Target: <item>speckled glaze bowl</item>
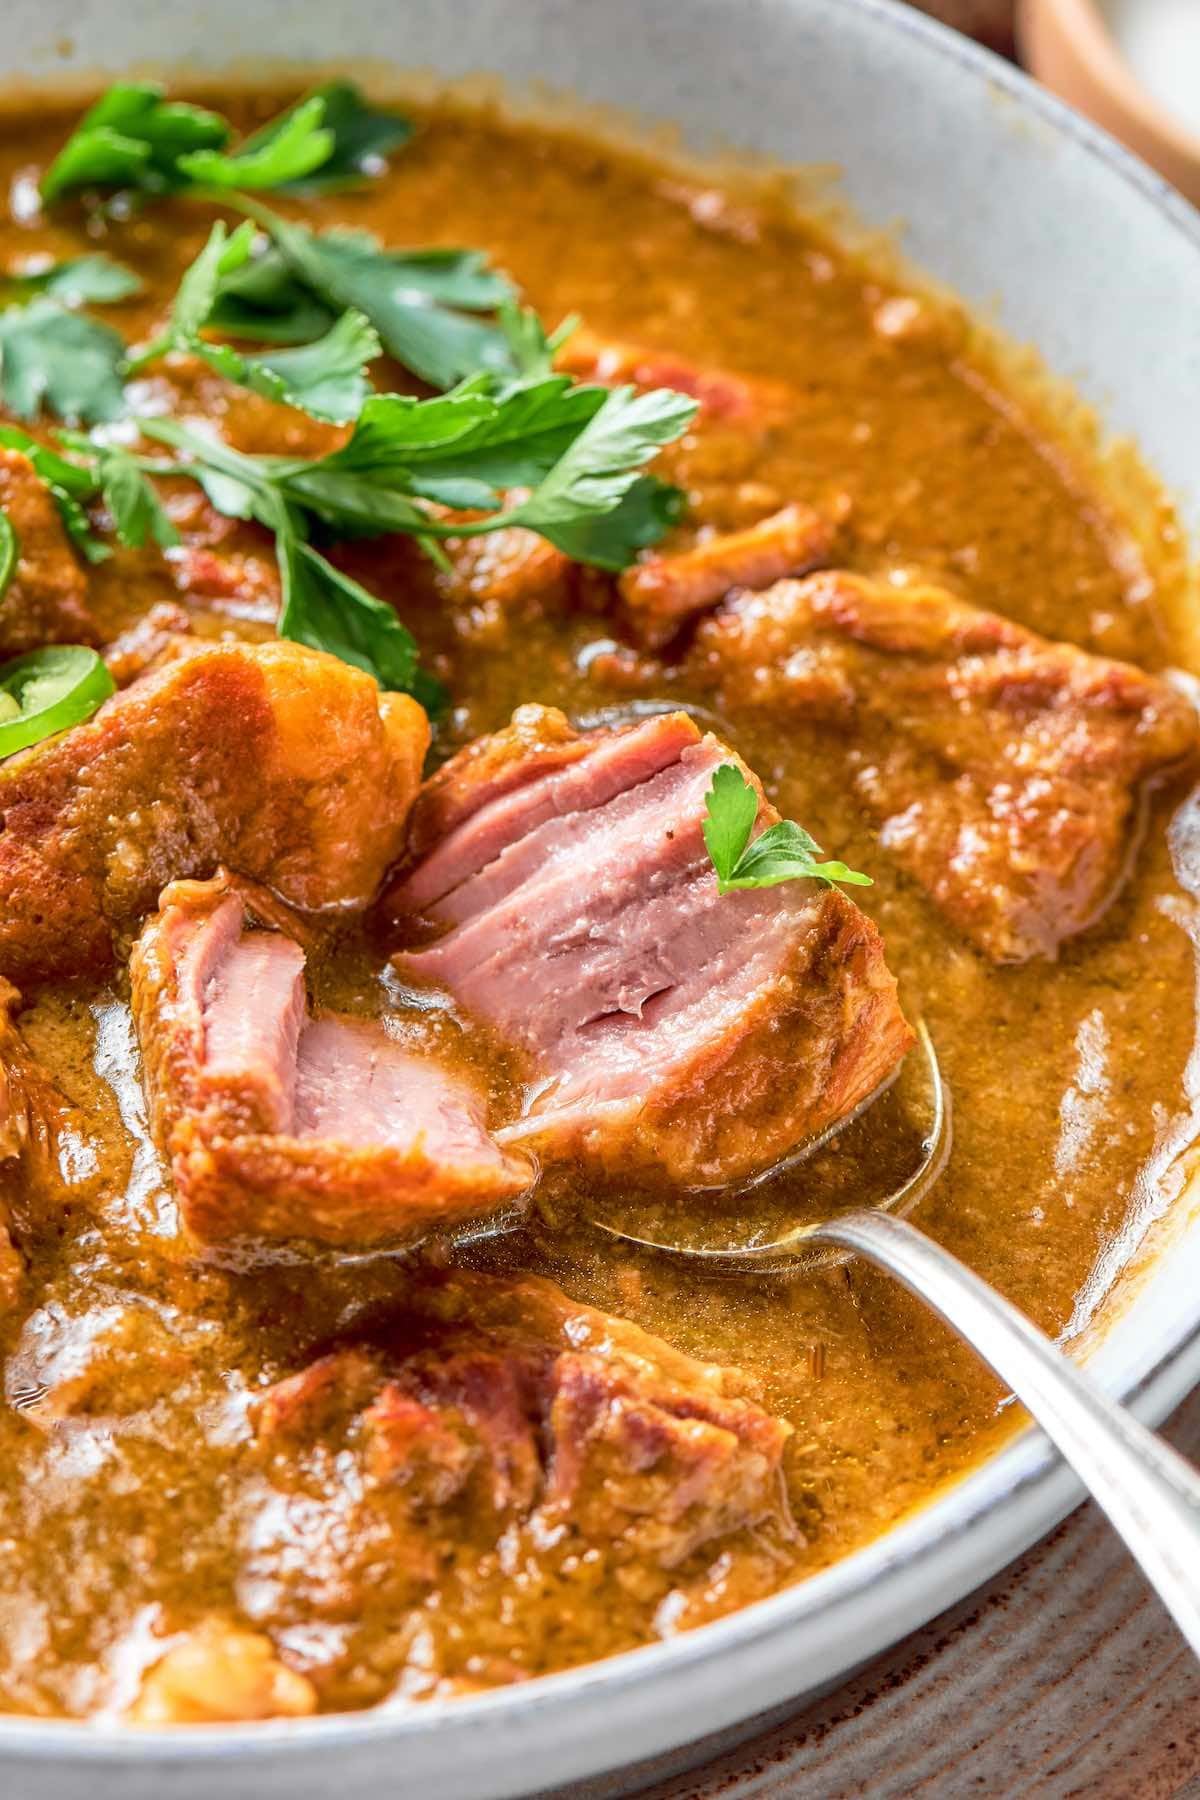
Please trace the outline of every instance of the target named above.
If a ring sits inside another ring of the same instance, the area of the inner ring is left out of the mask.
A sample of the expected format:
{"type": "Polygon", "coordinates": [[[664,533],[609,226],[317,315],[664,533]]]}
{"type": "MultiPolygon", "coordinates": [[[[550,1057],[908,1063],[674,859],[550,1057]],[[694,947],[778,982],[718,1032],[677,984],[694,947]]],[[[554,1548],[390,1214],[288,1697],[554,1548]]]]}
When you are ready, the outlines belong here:
{"type": "MultiPolygon", "coordinates": [[[[907,254],[1073,381],[1114,432],[1132,436],[1175,494],[1194,539],[1200,534],[1200,331],[1200,217],[1141,164],[1002,63],[891,0],[367,0],[155,0],[7,0],[0,43],[0,83],[52,83],[140,70],[253,73],[261,64],[375,64],[376,79],[417,66],[447,80],[492,71],[518,95],[536,83],[678,126],[693,151],[720,141],[790,163],[840,164],[844,198],[868,222],[904,222],[907,254]]],[[[993,1575],[1071,1509],[1080,1493],[1039,1434],[1030,1430],[932,1504],[853,1557],[800,1586],[690,1635],[587,1668],[485,1696],[407,1710],[253,1726],[140,1732],[17,1719],[0,1721],[0,1793],[18,1800],[328,1800],[329,1796],[490,1800],[562,1789],[574,1796],[619,1793],[711,1753],[763,1714],[816,1694],[993,1575]]],[[[1172,1224],[1092,1354],[1096,1377],[1156,1421],[1200,1378],[1200,1233],[1186,1192],[1174,1200],[1172,1224]]]]}

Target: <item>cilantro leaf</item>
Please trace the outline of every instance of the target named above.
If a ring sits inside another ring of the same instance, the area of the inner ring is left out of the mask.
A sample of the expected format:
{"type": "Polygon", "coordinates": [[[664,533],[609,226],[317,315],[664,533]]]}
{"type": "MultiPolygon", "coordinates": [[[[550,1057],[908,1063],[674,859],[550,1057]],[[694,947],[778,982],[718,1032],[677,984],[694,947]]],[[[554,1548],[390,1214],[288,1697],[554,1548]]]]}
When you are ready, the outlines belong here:
{"type": "Polygon", "coordinates": [[[238,338],[287,344],[305,342],[323,334],[334,323],[335,313],[294,277],[280,253],[272,247],[253,256],[244,266],[227,271],[221,277],[208,323],[238,338]]]}
{"type": "Polygon", "coordinates": [[[711,788],[706,796],[707,819],[702,828],[705,843],[720,883],[727,883],[747,845],[758,813],[759,797],[752,784],[747,782],[735,764],[723,764],[715,771],[711,788]]]}
{"type": "Polygon", "coordinates": [[[216,221],[204,246],[185,272],[178,286],[166,328],[150,344],[135,350],[128,360],[127,373],[137,372],[153,359],[174,349],[191,348],[212,312],[223,276],[243,266],[249,257],[255,228],[247,220],[230,235],[224,222],[216,221]]]}
{"type": "Polygon", "coordinates": [[[99,254],[70,259],[39,268],[6,271],[0,274],[0,296],[6,301],[17,301],[45,294],[70,307],[92,302],[101,303],[120,301],[139,291],[142,283],[132,271],[106,256],[99,254]]]}
{"type": "Polygon", "coordinates": [[[241,201],[242,208],[267,231],[293,278],[335,314],[349,308],[362,312],[377,330],[386,351],[432,387],[446,389],[483,368],[500,372],[512,367],[504,333],[496,325],[475,315],[491,312],[513,292],[505,277],[490,268],[481,252],[448,248],[402,251],[383,250],[369,234],[339,230],[316,234],[254,202],[241,201]]]}
{"type": "Polygon", "coordinates": [[[416,642],[390,606],[329,563],[305,538],[302,520],[275,476],[282,459],[249,456],[204,437],[172,420],[142,420],[143,433],[184,451],[192,461],[180,466],[195,476],[217,508],[238,518],[255,518],[274,532],[282,589],[282,607],[277,625],[278,635],[333,654],[373,675],[385,689],[410,692],[430,711],[443,702],[441,686],[418,667],[416,642]]]}
{"type": "Polygon", "coordinates": [[[413,127],[400,115],[371,107],[353,82],[337,81],[323,84],[230,151],[231,127],[225,119],[205,109],[164,99],[163,89],[155,84],[124,83],[113,86],[89,109],[41,181],[42,200],[53,202],[72,190],[123,188],[157,195],[185,188],[308,190],[316,186],[341,185],[376,172],[384,157],[409,139],[413,127]]]}
{"type": "Polygon", "coordinates": [[[513,367],[518,377],[525,381],[539,380],[551,375],[557,352],[578,327],[580,320],[574,313],[563,319],[553,333],[547,334],[537,313],[530,307],[523,307],[513,297],[505,297],[497,307],[497,322],[504,338],[513,367]]]}
{"type": "Polygon", "coordinates": [[[734,763],[719,765],[706,798],[707,818],[702,828],[705,844],[718,879],[719,894],[736,890],[766,888],[796,879],[817,879],[830,884],[873,885],[872,878],[838,861],[817,861],[823,853],[811,834],[793,821],[781,820],[750,841],[759,806],[759,794],[734,763]]]}
{"type": "Polygon", "coordinates": [[[655,542],[680,515],[685,501],[680,491],[638,472],[660,447],[678,437],[696,415],[697,402],[668,388],[639,393],[628,387],[602,391],[605,397],[584,429],[524,501],[511,510],[510,521],[534,529],[570,556],[614,571],[627,566],[638,549],[655,542]]]}
{"type": "Polygon", "coordinates": [[[136,372],[158,356],[172,350],[186,350],[203,359],[222,376],[278,402],[293,405],[320,419],[342,422],[358,417],[370,389],[364,373],[366,367],[382,350],[374,330],[360,313],[344,312],[318,341],[263,357],[249,356],[229,346],[210,342],[199,335],[212,310],[223,279],[244,266],[250,257],[255,227],[247,220],[230,237],[222,220],[215,223],[206,244],[182,278],[168,324],[160,336],[133,356],[126,373],[136,372]]]}
{"type": "Polygon", "coordinates": [[[180,184],[177,167],[181,155],[222,149],[231,135],[229,124],[216,113],[184,103],[166,101],[158,84],[114,84],[87,112],[42,179],[40,189],[43,200],[51,203],[73,189],[124,187],[155,193],[165,193],[180,184]]]}
{"type": "Polygon", "coordinates": [[[17,450],[27,457],[54,499],[66,530],[78,550],[89,562],[96,563],[107,559],[112,551],[93,534],[85,507],[97,494],[97,482],[89,470],[66,458],[17,427],[0,424],[0,445],[17,450]]]}
{"type": "MultiPolygon", "coordinates": [[[[389,154],[405,145],[413,135],[413,125],[400,114],[371,107],[356,84],[338,80],[319,85],[292,112],[318,98],[324,105],[322,124],[333,140],[331,149],[319,168],[288,184],[297,191],[308,193],[324,188],[343,185],[380,172],[389,154]]],[[[265,132],[277,129],[290,115],[284,114],[281,120],[245,141],[243,153],[257,149],[265,132]]]]}
{"type": "Polygon", "coordinates": [[[284,600],[277,628],[280,636],[333,654],[374,676],[385,690],[412,691],[417,671],[417,645],[390,605],[332,566],[320,553],[288,530],[277,539],[284,600]]]}
{"type": "Polygon", "coordinates": [[[317,94],[287,112],[233,152],[212,149],[195,151],[178,157],[177,170],[195,184],[211,188],[263,190],[282,187],[299,179],[327,162],[334,148],[334,134],[323,127],[325,100],[317,94]]]}
{"type": "Polygon", "coordinates": [[[95,453],[95,472],[102,499],[113,519],[113,525],[120,542],[128,547],[142,548],[150,538],[161,548],[166,549],[180,543],[180,535],[168,516],[154,487],[141,469],[135,456],[117,446],[104,446],[95,453]]]}
{"type": "Polygon", "coordinates": [[[539,532],[573,556],[610,569],[625,567],[641,546],[656,541],[678,515],[683,497],[640,471],[645,462],[695,415],[695,400],[663,389],[644,394],[572,384],[565,376],[498,386],[482,374],[445,395],[421,400],[406,395],[370,395],[346,444],[321,459],[240,456],[167,420],[144,421],[145,434],[185,449],[200,480],[239,481],[234,503],[248,492],[267,493],[308,512],[331,532],[347,536],[404,532],[425,539],[474,536],[517,523],[539,532]],[[485,518],[449,520],[429,506],[483,512],[485,518]],[[506,489],[531,490],[514,504],[502,504],[506,489]]]}
{"type": "Polygon", "coordinates": [[[296,407],[319,419],[342,424],[358,416],[370,391],[364,368],[382,351],[377,335],[363,315],[350,311],[343,313],[324,336],[313,343],[252,358],[228,346],[197,341],[194,348],[219,374],[275,401],[296,407]]]}
{"type": "Polygon", "coordinates": [[[117,417],[123,409],[124,340],[109,327],[70,311],[48,296],[39,296],[26,306],[6,308],[0,315],[0,394],[6,407],[19,417],[33,422],[46,406],[68,421],[99,422],[117,417]]]}

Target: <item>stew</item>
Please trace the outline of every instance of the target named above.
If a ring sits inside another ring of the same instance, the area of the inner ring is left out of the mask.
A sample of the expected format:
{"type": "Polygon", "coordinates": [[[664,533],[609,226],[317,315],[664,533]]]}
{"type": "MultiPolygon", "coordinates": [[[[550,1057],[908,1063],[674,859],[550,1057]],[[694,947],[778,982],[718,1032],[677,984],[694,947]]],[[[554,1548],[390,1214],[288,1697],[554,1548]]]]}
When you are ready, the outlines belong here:
{"type": "Polygon", "coordinates": [[[467,1693],[561,1669],[695,1627],[828,1566],[937,1493],[1014,1428],[1014,1411],[977,1361],[892,1283],[857,1262],[718,1279],[602,1230],[707,1246],[770,1240],[792,1222],[900,1189],[928,1157],[932,1095],[916,1032],[928,1029],[953,1105],[952,1145],[923,1182],[919,1221],[1053,1333],[1083,1331],[1120,1268],[1129,1225],[1166,1205],[1191,1136],[1195,880],[1181,827],[1197,750],[1174,522],[1160,503],[1155,541],[1040,397],[951,303],[914,290],[797,217],[775,188],[717,187],[628,151],[447,102],[404,118],[335,83],[296,104],[272,94],[196,107],[135,85],[3,123],[1,233],[0,1022],[0,1702],[8,1711],[159,1723],[271,1717],[467,1693]]]}

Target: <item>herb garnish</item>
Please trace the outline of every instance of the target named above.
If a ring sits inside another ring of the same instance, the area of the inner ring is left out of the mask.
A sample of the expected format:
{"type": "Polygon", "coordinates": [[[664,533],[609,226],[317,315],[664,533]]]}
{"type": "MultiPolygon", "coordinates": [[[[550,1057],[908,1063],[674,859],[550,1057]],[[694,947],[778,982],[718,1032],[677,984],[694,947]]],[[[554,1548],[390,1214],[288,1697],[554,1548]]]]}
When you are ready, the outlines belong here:
{"type": "Polygon", "coordinates": [[[95,254],[49,263],[43,266],[0,271],[0,300],[6,304],[45,295],[69,307],[93,303],[111,303],[126,299],[140,290],[141,282],[131,270],[105,255],[95,254]]]}
{"type": "Polygon", "coordinates": [[[255,297],[242,290],[240,307],[231,317],[227,293],[212,321],[250,337],[278,334],[279,321],[298,314],[311,324],[314,300],[333,318],[349,307],[362,313],[372,323],[388,353],[432,387],[446,389],[480,369],[513,373],[514,365],[505,332],[485,316],[515,296],[510,282],[490,267],[481,252],[454,248],[389,251],[366,232],[337,229],[317,233],[240,194],[227,199],[265,230],[272,244],[257,272],[258,287],[255,297]]]}
{"type": "Polygon", "coordinates": [[[400,115],[372,108],[352,82],[331,82],[321,87],[230,151],[232,128],[218,113],[167,99],[157,84],[116,84],[85,115],[41,181],[42,200],[52,203],[70,191],[119,189],[154,195],[183,191],[220,189],[281,190],[344,183],[377,171],[382,157],[408,140],[412,128],[400,115]]]}
{"type": "Polygon", "coordinates": [[[751,842],[751,834],[759,811],[759,793],[734,763],[718,766],[706,797],[707,817],[702,834],[718,879],[718,892],[723,895],[733,890],[767,888],[793,879],[817,879],[832,884],[873,885],[872,878],[838,861],[818,861],[824,852],[804,827],[784,819],[769,827],[751,842]]]}
{"type": "Polygon", "coordinates": [[[680,491],[640,471],[661,446],[678,436],[695,415],[696,401],[670,390],[607,389],[573,384],[566,376],[502,385],[482,375],[446,395],[425,400],[377,393],[368,398],[346,444],[321,459],[245,455],[169,418],[138,421],[143,434],[184,452],[179,472],[193,473],[218,509],[273,525],[281,507],[338,536],[371,536],[397,532],[433,539],[473,537],[518,524],[540,533],[573,557],[608,569],[623,569],[642,545],[657,541],[683,508],[680,491]],[[442,509],[470,509],[485,515],[475,519],[447,519],[442,509]],[[505,506],[503,491],[530,488],[526,497],[505,506]]]}
{"type": "Polygon", "coordinates": [[[217,221],[204,248],[182,278],[166,329],[151,343],[133,352],[125,374],[135,374],[160,355],[177,349],[197,355],[227,379],[275,401],[300,408],[316,418],[343,423],[357,417],[370,390],[364,368],[382,352],[378,337],[362,313],[344,311],[317,341],[266,356],[248,356],[230,346],[207,341],[199,334],[210,318],[223,280],[250,260],[255,228],[248,220],[229,237],[224,222],[217,221]]]}

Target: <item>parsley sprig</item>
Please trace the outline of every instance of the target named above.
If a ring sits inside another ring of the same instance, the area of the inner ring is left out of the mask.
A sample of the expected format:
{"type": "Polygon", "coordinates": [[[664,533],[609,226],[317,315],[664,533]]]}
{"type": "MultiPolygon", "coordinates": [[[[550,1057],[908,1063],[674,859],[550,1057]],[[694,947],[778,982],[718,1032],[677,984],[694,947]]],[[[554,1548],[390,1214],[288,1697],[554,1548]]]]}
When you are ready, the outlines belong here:
{"type": "Polygon", "coordinates": [[[162,354],[181,350],[200,357],[223,377],[278,402],[300,408],[316,418],[343,424],[357,417],[370,390],[364,370],[382,352],[378,336],[363,315],[350,309],[331,321],[326,332],[315,341],[268,355],[246,355],[229,345],[211,342],[200,334],[211,318],[223,280],[246,265],[251,257],[255,228],[248,220],[230,236],[223,221],[214,223],[207,244],[183,276],[165,329],[150,343],[134,351],[125,368],[126,376],[136,375],[162,354]]]}
{"type": "Polygon", "coordinates": [[[190,190],[208,193],[215,189],[310,191],[314,186],[341,185],[376,172],[387,154],[407,141],[412,127],[399,114],[370,107],[354,83],[333,82],[323,85],[230,151],[232,127],[219,113],[166,98],[157,83],[116,83],[89,109],[42,179],[41,196],[49,204],[72,192],[123,190],[150,196],[190,190]]]}
{"type": "Polygon", "coordinates": [[[641,470],[658,449],[679,435],[695,415],[696,401],[670,390],[607,389],[573,384],[565,375],[503,385],[482,374],[448,394],[424,400],[389,393],[369,396],[346,444],[320,459],[244,454],[180,422],[159,418],[138,421],[143,434],[183,452],[182,471],[194,475],[219,510],[274,526],[281,507],[329,535],[354,537],[403,532],[424,539],[466,538],[518,524],[540,533],[575,559],[615,571],[626,566],[639,548],[658,539],[683,509],[682,493],[641,470]],[[478,518],[446,518],[446,509],[472,509],[478,518]],[[530,489],[524,497],[505,505],[504,493],[512,489],[530,489]]]}
{"type": "Polygon", "coordinates": [[[819,861],[823,850],[805,829],[793,821],[781,820],[750,841],[759,808],[759,794],[734,763],[718,766],[706,798],[707,819],[703,827],[704,840],[718,879],[718,891],[722,895],[734,890],[768,888],[796,878],[863,886],[873,885],[872,878],[838,861],[819,861]]]}

